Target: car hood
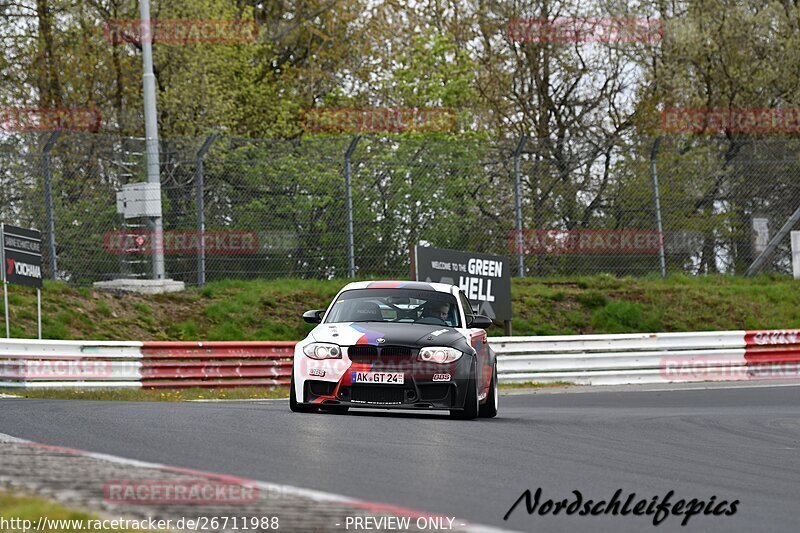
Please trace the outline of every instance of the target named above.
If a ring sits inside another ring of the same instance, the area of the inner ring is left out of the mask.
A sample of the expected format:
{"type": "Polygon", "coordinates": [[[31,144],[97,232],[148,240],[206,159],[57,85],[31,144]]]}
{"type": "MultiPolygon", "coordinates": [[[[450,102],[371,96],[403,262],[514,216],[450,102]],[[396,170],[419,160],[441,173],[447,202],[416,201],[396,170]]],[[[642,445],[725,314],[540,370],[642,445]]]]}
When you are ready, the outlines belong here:
{"type": "Polygon", "coordinates": [[[368,345],[383,346],[396,345],[416,348],[426,346],[451,346],[465,351],[464,344],[468,345],[463,334],[454,328],[448,326],[436,325],[383,322],[356,322],[348,323],[321,324],[312,331],[311,336],[315,342],[329,342],[343,346],[360,345],[368,345]],[[384,339],[380,343],[377,339],[384,339]]]}

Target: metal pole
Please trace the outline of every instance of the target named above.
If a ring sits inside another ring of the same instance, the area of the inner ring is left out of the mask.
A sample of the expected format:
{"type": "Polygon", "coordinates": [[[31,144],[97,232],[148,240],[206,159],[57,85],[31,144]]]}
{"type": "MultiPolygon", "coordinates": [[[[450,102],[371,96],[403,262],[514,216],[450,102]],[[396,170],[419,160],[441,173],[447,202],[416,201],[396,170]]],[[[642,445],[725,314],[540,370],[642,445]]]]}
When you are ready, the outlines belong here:
{"type": "Polygon", "coordinates": [[[197,220],[197,228],[199,235],[198,266],[198,286],[204,286],[206,270],[205,265],[205,239],[204,208],[204,158],[211,145],[219,135],[213,134],[207,137],[204,143],[197,153],[196,160],[196,171],[195,175],[196,181],[196,198],[197,220]]]}
{"type": "Polygon", "coordinates": [[[57,263],[53,197],[52,190],[52,181],[50,163],[50,153],[60,134],[59,130],[51,134],[43,149],[43,163],[44,185],[46,216],[46,221],[48,233],[48,242],[50,261],[50,269],[51,279],[56,279],[58,268],[57,263]]]}
{"type": "MultiPolygon", "coordinates": [[[[149,0],[140,0],[140,7],[143,66],[143,88],[146,141],[147,165],[147,182],[160,185],[159,168],[159,153],[156,105],[155,77],[153,72],[152,55],[152,34],[150,20],[149,0]]],[[[165,273],[163,239],[163,225],[162,216],[151,217],[154,233],[152,262],[153,268],[153,279],[165,279],[165,273]]],[[[159,194],[159,203],[162,201],[159,194]]]]}
{"type": "Polygon", "coordinates": [[[347,222],[348,267],[348,277],[355,278],[355,257],[354,240],[353,217],[352,187],[351,184],[351,157],[361,137],[356,135],[352,140],[345,154],[345,178],[346,200],[347,222]]]}
{"type": "Polygon", "coordinates": [[[7,288],[6,271],[4,252],[4,224],[0,222],[0,269],[2,272],[2,279],[4,298],[5,327],[6,333],[6,339],[10,338],[9,309],[7,288]]]}
{"type": "Polygon", "coordinates": [[[7,282],[3,279],[4,300],[5,320],[6,338],[9,339],[10,337],[10,330],[8,300],[7,286],[7,282]]]}
{"type": "MultiPolygon", "coordinates": [[[[514,183],[515,205],[515,244],[517,249],[518,263],[518,277],[522,278],[525,274],[524,257],[524,252],[523,247],[524,241],[522,231],[522,218],[519,163],[521,153],[528,139],[527,135],[523,134],[520,139],[514,154],[514,183]]],[[[510,322],[508,326],[510,331],[510,322]]]]}
{"type": "Polygon", "coordinates": [[[773,253],[779,244],[800,220],[800,207],[798,207],[786,222],[770,241],[765,249],[753,262],[748,268],[745,274],[747,276],[752,276],[758,272],[773,253]]]}
{"type": "Polygon", "coordinates": [[[656,218],[657,229],[659,240],[659,253],[660,273],[662,278],[666,277],[665,253],[660,202],[660,193],[657,172],[656,159],[659,146],[661,141],[661,137],[657,137],[654,142],[651,152],[651,170],[656,218]]]}
{"type": "Polygon", "coordinates": [[[38,339],[40,340],[42,339],[42,335],[41,300],[41,289],[37,287],[37,306],[38,328],[38,339]]]}

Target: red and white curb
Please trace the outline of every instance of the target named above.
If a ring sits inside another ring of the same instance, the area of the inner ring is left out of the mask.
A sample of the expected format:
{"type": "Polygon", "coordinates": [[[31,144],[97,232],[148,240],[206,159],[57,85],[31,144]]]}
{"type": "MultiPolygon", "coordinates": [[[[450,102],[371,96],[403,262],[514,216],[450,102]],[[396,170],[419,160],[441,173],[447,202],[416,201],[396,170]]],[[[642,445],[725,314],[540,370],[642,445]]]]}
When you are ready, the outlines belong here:
{"type": "MultiPolygon", "coordinates": [[[[321,503],[333,503],[359,510],[385,515],[415,518],[445,518],[441,515],[419,511],[394,505],[360,500],[332,493],[263,481],[244,479],[235,476],[193,469],[172,466],[72,448],[39,443],[0,433],[0,444],[7,443],[24,445],[65,454],[82,456],[124,466],[162,471],[177,474],[184,474],[224,481],[249,484],[268,494],[280,494],[284,496],[294,496],[321,503]]],[[[459,530],[474,533],[498,533],[511,531],[489,526],[471,523],[457,518],[452,523],[459,530]]],[[[344,524],[331,524],[330,530],[345,530],[344,524]]]]}

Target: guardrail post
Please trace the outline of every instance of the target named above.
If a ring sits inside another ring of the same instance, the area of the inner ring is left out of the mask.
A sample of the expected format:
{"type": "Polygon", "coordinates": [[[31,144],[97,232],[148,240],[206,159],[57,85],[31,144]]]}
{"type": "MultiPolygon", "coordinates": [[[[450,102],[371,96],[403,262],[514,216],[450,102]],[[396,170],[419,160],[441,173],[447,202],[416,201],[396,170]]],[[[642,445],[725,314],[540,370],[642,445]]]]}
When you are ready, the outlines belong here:
{"type": "Polygon", "coordinates": [[[525,277],[524,254],[523,246],[524,242],[522,231],[522,217],[521,202],[520,179],[520,159],[521,153],[528,139],[528,135],[522,134],[518,144],[514,153],[514,183],[515,205],[515,244],[517,249],[518,263],[518,272],[517,276],[521,278],[525,277]]]}
{"type": "Polygon", "coordinates": [[[348,278],[355,278],[355,258],[354,241],[353,218],[352,188],[351,181],[351,157],[361,137],[356,135],[352,140],[345,154],[345,165],[344,172],[345,176],[347,231],[348,263],[348,278]]]}
{"type": "Polygon", "coordinates": [[[660,193],[657,172],[656,159],[661,139],[660,135],[654,141],[651,152],[651,171],[653,186],[653,192],[657,230],[659,238],[659,254],[660,274],[662,278],[666,278],[665,250],[664,247],[664,240],[662,224],[662,218],[660,202],[660,193]]]}
{"type": "Polygon", "coordinates": [[[49,137],[43,149],[42,160],[43,164],[44,186],[46,217],[50,270],[51,279],[57,279],[57,265],[54,208],[52,189],[51,162],[50,153],[60,135],[60,131],[54,131],[49,137]]]}
{"type": "Polygon", "coordinates": [[[199,236],[198,257],[198,286],[204,286],[206,270],[205,265],[205,245],[204,202],[204,158],[211,145],[219,135],[213,134],[208,136],[196,155],[196,168],[195,172],[196,190],[197,228],[199,236]]]}

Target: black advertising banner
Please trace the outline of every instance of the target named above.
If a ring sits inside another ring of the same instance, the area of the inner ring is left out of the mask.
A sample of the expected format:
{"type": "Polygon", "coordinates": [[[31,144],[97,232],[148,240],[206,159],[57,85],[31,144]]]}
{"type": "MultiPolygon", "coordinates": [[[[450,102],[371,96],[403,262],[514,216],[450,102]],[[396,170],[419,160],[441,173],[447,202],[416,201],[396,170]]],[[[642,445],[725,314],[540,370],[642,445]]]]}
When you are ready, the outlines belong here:
{"type": "Polygon", "coordinates": [[[511,284],[508,258],[501,256],[466,252],[428,247],[415,246],[415,265],[417,281],[449,283],[458,286],[477,309],[478,313],[497,320],[511,320],[511,284]]]}
{"type": "Polygon", "coordinates": [[[42,270],[41,235],[39,231],[6,225],[2,225],[3,279],[9,283],[39,288],[42,288],[42,270]]]}

